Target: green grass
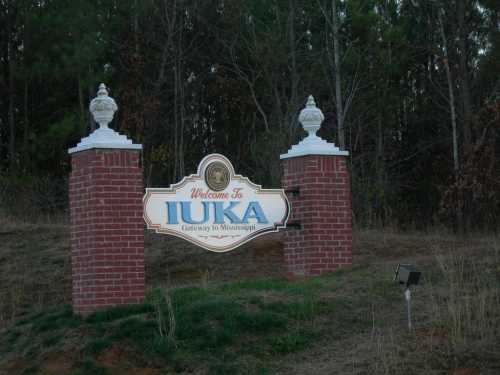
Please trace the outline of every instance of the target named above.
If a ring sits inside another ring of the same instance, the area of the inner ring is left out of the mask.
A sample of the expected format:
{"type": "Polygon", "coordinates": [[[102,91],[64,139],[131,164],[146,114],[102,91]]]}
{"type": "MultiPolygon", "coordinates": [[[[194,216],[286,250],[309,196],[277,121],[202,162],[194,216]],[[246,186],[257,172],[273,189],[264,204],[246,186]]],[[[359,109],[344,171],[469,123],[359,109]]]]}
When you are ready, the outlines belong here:
{"type": "Polygon", "coordinates": [[[27,358],[34,360],[44,351],[64,345],[64,333],[81,326],[82,320],[79,316],[73,314],[71,307],[65,304],[64,306],[30,314],[19,320],[6,332],[5,336],[4,345],[0,345],[0,354],[5,353],[21,352],[27,358]]]}
{"type": "Polygon", "coordinates": [[[129,305],[117,306],[103,310],[95,312],[88,316],[85,320],[89,323],[109,322],[117,320],[128,317],[132,315],[143,314],[152,312],[152,306],[149,304],[140,304],[138,305],[129,305]]]}
{"type": "Polygon", "coordinates": [[[313,340],[317,339],[321,334],[320,332],[316,332],[303,328],[298,328],[300,329],[295,329],[284,334],[275,337],[271,337],[267,340],[271,348],[272,353],[279,354],[287,354],[296,352],[304,349],[313,342],[313,340]]]}
{"type": "MultiPolygon", "coordinates": [[[[108,370],[100,362],[100,357],[112,349],[126,350],[125,363],[117,364],[119,372],[133,366],[162,369],[165,373],[187,373],[200,372],[215,375],[258,375],[275,374],[278,365],[305,353],[312,348],[332,347],[356,335],[371,339],[382,349],[364,366],[374,373],[392,371],[413,358],[392,349],[394,337],[378,336],[385,330],[391,332],[395,324],[393,317],[401,318],[404,314],[404,302],[401,288],[393,283],[390,267],[370,266],[357,266],[319,277],[292,281],[279,279],[255,280],[167,289],[157,288],[149,293],[143,304],[114,307],[96,312],[83,319],[73,314],[69,305],[26,315],[13,324],[0,338],[0,347],[4,353],[21,353],[31,364],[22,370],[27,374],[39,372],[46,352],[72,349],[76,351],[72,375],[107,374],[108,370]]],[[[406,335],[401,338],[411,349],[419,346],[414,335],[406,335]]],[[[438,362],[435,357],[427,362],[443,368],[451,359],[438,362]]],[[[467,358],[463,356],[455,363],[474,364],[475,357],[467,358]]],[[[419,290],[415,289],[416,303],[419,299],[419,290]]],[[[429,269],[433,276],[436,269],[429,269]]]]}
{"type": "Polygon", "coordinates": [[[102,352],[112,346],[113,342],[112,338],[107,337],[101,338],[97,337],[99,338],[92,339],[88,342],[85,348],[85,353],[89,355],[98,355],[102,353],[102,352]]]}
{"type": "Polygon", "coordinates": [[[31,319],[31,329],[38,333],[68,328],[74,328],[80,325],[81,321],[80,317],[74,314],[73,313],[71,306],[67,305],[58,311],[53,312],[45,314],[38,314],[36,318],[31,319]]]}
{"type": "Polygon", "coordinates": [[[22,375],[35,375],[39,373],[39,366],[37,365],[32,365],[23,370],[22,375]]]}
{"type": "MultiPolygon", "coordinates": [[[[210,374],[270,374],[273,358],[299,352],[322,340],[326,340],[335,332],[338,336],[343,324],[356,325],[359,330],[368,330],[368,323],[358,322],[351,312],[357,300],[347,293],[331,294],[325,298],[324,294],[342,290],[352,277],[361,277],[367,270],[359,267],[320,277],[291,282],[277,279],[244,281],[203,287],[184,287],[167,290],[158,288],[150,292],[143,304],[114,307],[96,312],[83,319],[73,314],[69,306],[31,314],[18,321],[8,333],[6,341],[13,350],[24,346],[24,352],[35,360],[42,351],[55,346],[64,346],[63,332],[79,329],[87,332],[82,339],[81,360],[75,366],[74,374],[105,374],[106,370],[96,362],[96,358],[115,345],[127,347],[140,354],[146,365],[167,368],[174,372],[193,370],[193,364],[204,364],[210,374]],[[320,322],[322,316],[327,321],[334,319],[327,324],[320,322]],[[161,329],[160,324],[167,325],[161,329]]],[[[391,297],[390,286],[384,282],[372,285],[371,291],[379,294],[382,299],[391,297]]]]}
{"type": "Polygon", "coordinates": [[[15,329],[11,329],[7,335],[6,336],[6,342],[9,348],[13,346],[21,336],[22,335],[21,331],[15,329]]]}
{"type": "Polygon", "coordinates": [[[41,343],[42,347],[46,349],[57,345],[61,340],[62,339],[62,335],[55,333],[56,334],[51,334],[47,336],[43,337],[43,338],[41,341],[41,343]]]}
{"type": "Polygon", "coordinates": [[[110,373],[104,368],[96,364],[94,360],[90,358],[86,357],[81,361],[77,363],[77,370],[73,371],[70,375],[106,375],[110,373]]]}

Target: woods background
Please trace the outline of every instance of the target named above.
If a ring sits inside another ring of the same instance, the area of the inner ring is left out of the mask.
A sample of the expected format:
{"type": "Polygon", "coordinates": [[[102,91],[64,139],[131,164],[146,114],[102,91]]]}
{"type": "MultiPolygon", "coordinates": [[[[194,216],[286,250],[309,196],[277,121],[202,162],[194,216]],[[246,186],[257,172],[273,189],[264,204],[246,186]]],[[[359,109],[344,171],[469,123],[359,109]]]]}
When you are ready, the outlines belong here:
{"type": "Polygon", "coordinates": [[[500,1],[494,0],[169,0],[0,0],[0,212],[28,219],[51,216],[67,210],[68,149],[96,127],[88,113],[88,102],[95,96],[98,84],[105,81],[120,108],[111,126],[144,145],[145,186],[166,186],[193,172],[204,154],[219,152],[230,158],[238,172],[267,187],[280,186],[280,155],[305,135],[296,120],[308,94],[313,94],[326,119],[319,135],[350,151],[349,164],[352,178],[355,225],[422,229],[441,224],[458,231],[497,230],[500,211],[500,1]]]}

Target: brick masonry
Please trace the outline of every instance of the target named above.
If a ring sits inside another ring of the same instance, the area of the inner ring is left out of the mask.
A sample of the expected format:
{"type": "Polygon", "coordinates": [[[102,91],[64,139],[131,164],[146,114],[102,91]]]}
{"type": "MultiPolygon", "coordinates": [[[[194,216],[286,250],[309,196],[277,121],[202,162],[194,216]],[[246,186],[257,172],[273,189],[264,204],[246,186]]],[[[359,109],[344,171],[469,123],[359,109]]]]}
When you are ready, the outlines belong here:
{"type": "Polygon", "coordinates": [[[350,179],[345,156],[337,155],[306,155],[282,160],[283,171],[282,184],[283,189],[299,188],[300,192],[297,196],[290,193],[286,194],[291,204],[291,213],[288,223],[301,222],[301,229],[291,228],[285,231],[284,250],[285,263],[289,277],[318,275],[352,264],[352,231],[351,196],[350,179]]]}
{"type": "Polygon", "coordinates": [[[123,304],[139,303],[143,301],[145,292],[144,255],[144,233],[142,196],[143,192],[142,170],[139,150],[105,149],[91,149],[71,154],[72,170],[69,181],[69,191],[71,226],[72,285],[73,310],[77,313],[85,315],[101,308],[123,304]]]}

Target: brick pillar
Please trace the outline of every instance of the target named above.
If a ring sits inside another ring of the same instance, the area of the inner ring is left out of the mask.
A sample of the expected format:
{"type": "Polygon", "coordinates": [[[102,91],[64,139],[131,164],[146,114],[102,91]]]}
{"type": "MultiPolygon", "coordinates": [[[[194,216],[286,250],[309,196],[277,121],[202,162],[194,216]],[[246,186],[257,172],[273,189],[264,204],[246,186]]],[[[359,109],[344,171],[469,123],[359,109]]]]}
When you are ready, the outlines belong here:
{"type": "Polygon", "coordinates": [[[118,134],[107,126],[117,108],[113,100],[108,97],[105,86],[101,85],[98,97],[91,102],[90,110],[101,127],[85,138],[74,148],[70,149],[72,169],[69,180],[69,194],[71,225],[72,289],[73,309],[75,313],[86,315],[101,308],[124,304],[138,303],[143,302],[145,291],[144,256],[144,230],[142,202],[143,191],[142,170],[140,162],[141,145],[134,144],[124,136],[118,134]]]}
{"type": "Polygon", "coordinates": [[[352,264],[352,226],[350,178],[346,163],[348,152],[342,151],[333,144],[323,140],[315,134],[324,118],[322,113],[316,106],[314,98],[310,95],[306,106],[299,115],[299,120],[309,135],[297,145],[292,146],[288,153],[281,155],[282,163],[282,187],[290,192],[287,195],[291,205],[291,212],[288,223],[300,224],[299,228],[292,226],[284,233],[284,259],[289,277],[318,275],[352,264]]]}
{"type": "Polygon", "coordinates": [[[72,154],[72,169],[69,182],[69,190],[71,221],[71,240],[73,299],[74,312],[85,314],[101,308],[122,304],[139,303],[143,301],[145,290],[144,259],[144,226],[142,216],[142,197],[143,193],[142,170],[139,164],[140,153],[134,150],[92,149],[72,154]]]}
{"type": "Polygon", "coordinates": [[[289,158],[282,161],[283,173],[282,184],[284,189],[299,189],[299,194],[288,194],[288,198],[291,204],[291,212],[289,223],[298,222],[302,225],[300,229],[291,228],[285,232],[284,249],[285,262],[289,276],[304,276],[317,275],[335,270],[340,267],[352,264],[352,239],[350,179],[346,164],[346,157],[338,155],[308,155],[299,157],[289,158]]]}

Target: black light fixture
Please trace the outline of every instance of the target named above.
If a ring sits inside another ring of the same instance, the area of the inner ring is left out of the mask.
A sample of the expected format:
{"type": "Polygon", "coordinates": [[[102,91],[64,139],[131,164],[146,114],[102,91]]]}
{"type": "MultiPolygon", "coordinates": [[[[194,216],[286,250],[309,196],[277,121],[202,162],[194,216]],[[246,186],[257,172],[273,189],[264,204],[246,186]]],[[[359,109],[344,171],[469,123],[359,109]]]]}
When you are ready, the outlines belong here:
{"type": "Polygon", "coordinates": [[[418,285],[421,274],[414,265],[408,264],[398,264],[397,268],[395,272],[395,279],[398,283],[404,285],[408,288],[412,285],[418,285]]]}
{"type": "Polygon", "coordinates": [[[420,279],[421,273],[414,265],[408,264],[398,264],[395,274],[394,281],[401,285],[405,285],[406,288],[404,293],[407,303],[407,307],[408,327],[410,331],[412,330],[411,315],[411,296],[410,285],[418,285],[420,279]]]}

